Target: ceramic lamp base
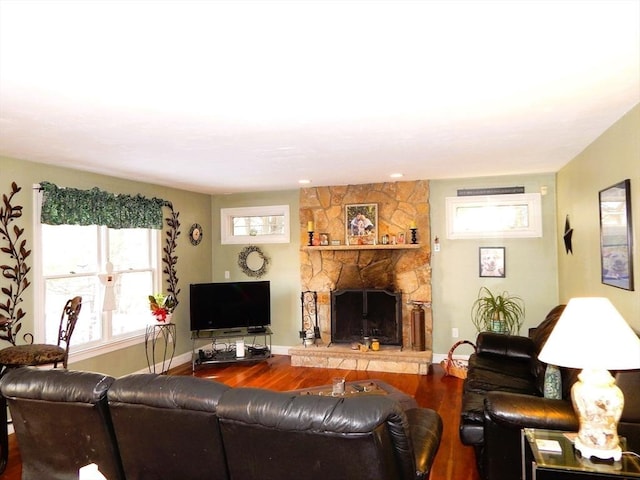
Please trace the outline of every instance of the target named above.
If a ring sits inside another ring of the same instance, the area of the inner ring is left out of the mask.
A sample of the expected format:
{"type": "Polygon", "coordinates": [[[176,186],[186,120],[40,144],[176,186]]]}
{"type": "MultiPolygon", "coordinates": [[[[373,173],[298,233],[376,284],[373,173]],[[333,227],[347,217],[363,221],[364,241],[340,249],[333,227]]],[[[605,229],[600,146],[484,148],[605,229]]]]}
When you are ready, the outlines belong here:
{"type": "Polygon", "coordinates": [[[579,380],[572,386],[572,400],[579,419],[580,427],[575,443],[575,448],[586,458],[595,457],[601,459],[610,459],[619,460],[621,456],[617,427],[624,405],[624,398],[622,392],[615,384],[615,380],[607,370],[601,369],[585,369],[578,375],[579,380]]]}
{"type": "Polygon", "coordinates": [[[603,449],[594,448],[588,445],[586,445],[578,438],[576,438],[574,445],[576,449],[580,453],[582,457],[587,458],[595,457],[603,460],[607,460],[612,459],[615,461],[619,461],[622,456],[622,449],[618,446],[615,448],[607,450],[603,449]]]}

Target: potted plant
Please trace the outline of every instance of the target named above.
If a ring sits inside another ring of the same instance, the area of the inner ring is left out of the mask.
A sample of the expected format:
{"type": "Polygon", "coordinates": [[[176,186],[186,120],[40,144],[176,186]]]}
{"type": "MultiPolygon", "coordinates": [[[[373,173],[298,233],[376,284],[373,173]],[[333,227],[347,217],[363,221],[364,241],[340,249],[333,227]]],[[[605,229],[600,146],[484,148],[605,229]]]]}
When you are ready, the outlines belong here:
{"type": "Polygon", "coordinates": [[[476,326],[478,332],[487,331],[514,335],[519,333],[525,312],[524,302],[520,296],[512,295],[505,291],[495,296],[487,287],[482,287],[478,293],[478,297],[473,303],[471,312],[473,324],[476,326]]]}

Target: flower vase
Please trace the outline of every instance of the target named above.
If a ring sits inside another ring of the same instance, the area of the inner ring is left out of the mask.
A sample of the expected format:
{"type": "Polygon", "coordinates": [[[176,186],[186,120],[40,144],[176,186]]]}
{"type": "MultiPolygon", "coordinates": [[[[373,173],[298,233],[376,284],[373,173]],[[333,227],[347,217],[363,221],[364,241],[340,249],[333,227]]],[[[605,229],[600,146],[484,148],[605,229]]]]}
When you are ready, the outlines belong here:
{"type": "Polygon", "coordinates": [[[172,323],[172,313],[167,313],[164,317],[164,319],[162,314],[156,314],[152,313],[153,318],[157,323],[164,324],[172,323]]]}

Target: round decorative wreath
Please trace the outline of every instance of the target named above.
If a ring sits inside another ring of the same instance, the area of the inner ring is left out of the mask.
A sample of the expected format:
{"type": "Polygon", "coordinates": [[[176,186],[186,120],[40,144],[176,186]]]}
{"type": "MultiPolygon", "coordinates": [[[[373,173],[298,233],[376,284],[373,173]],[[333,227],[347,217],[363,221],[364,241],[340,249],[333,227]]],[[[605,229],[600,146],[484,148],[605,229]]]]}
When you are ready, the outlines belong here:
{"type": "Polygon", "coordinates": [[[247,246],[239,253],[238,260],[238,264],[242,270],[247,276],[260,278],[262,276],[267,272],[267,268],[270,260],[261,250],[258,246],[247,246]],[[255,270],[251,269],[247,264],[247,260],[250,254],[256,252],[262,261],[262,265],[259,269],[255,270]]]}

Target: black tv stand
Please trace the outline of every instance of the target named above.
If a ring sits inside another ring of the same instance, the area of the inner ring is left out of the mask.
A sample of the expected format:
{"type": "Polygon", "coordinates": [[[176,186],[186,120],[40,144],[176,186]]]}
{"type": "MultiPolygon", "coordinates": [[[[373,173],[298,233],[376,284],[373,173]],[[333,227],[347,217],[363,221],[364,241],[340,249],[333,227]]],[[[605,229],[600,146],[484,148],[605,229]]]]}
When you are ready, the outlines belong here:
{"type": "Polygon", "coordinates": [[[260,327],[260,332],[249,328],[229,329],[195,330],[191,331],[192,347],[192,370],[194,373],[197,365],[224,363],[235,362],[260,361],[271,357],[271,340],[272,330],[268,327],[260,327]],[[243,339],[246,337],[256,337],[263,338],[263,344],[245,344],[245,353],[244,357],[237,357],[234,350],[229,349],[229,344],[233,344],[235,339],[243,339]],[[210,349],[196,348],[196,340],[210,340],[211,344],[210,349]],[[223,351],[216,348],[216,341],[227,346],[223,351]]]}

